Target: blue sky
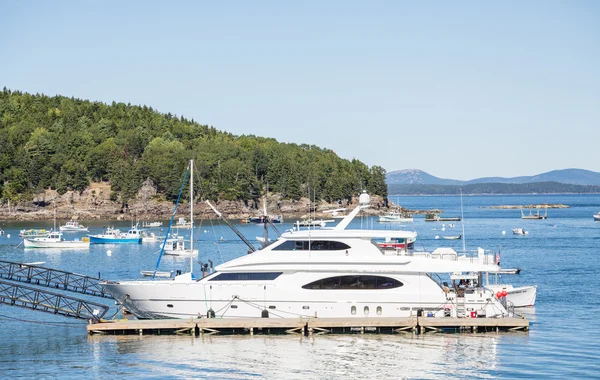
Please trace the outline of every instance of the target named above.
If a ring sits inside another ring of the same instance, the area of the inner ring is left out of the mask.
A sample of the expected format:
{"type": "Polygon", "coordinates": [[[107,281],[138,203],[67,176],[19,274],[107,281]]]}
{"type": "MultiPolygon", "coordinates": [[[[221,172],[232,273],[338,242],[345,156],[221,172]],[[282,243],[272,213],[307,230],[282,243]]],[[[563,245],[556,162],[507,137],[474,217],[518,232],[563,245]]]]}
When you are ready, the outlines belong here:
{"type": "Polygon", "coordinates": [[[600,159],[596,158],[600,139],[600,1],[516,1],[494,2],[460,1],[308,1],[298,2],[276,1],[0,1],[0,86],[34,93],[57,94],[105,102],[120,101],[151,106],[162,112],[172,112],[232,133],[273,137],[282,142],[305,143],[331,149],[344,158],[354,158],[390,171],[415,167],[440,177],[466,180],[478,177],[532,175],[555,169],[581,168],[600,172],[600,159]]]}

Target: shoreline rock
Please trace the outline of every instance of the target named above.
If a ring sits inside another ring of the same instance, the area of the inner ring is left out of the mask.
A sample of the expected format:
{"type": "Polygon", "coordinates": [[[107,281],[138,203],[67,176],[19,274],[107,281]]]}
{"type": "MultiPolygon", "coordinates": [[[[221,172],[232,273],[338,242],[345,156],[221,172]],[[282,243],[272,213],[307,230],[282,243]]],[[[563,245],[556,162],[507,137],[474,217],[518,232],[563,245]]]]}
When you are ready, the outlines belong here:
{"type": "MultiPolygon", "coordinates": [[[[56,205],[56,218],[60,220],[124,220],[149,221],[170,219],[174,209],[174,203],[162,200],[151,183],[145,182],[135,199],[122,203],[110,199],[111,190],[109,183],[94,183],[80,193],[69,191],[61,195],[55,190],[48,189],[36,195],[32,201],[15,204],[8,203],[0,204],[0,221],[21,221],[54,220],[54,205],[56,205]]],[[[318,202],[315,207],[310,199],[302,197],[299,201],[283,199],[280,194],[270,194],[267,198],[267,210],[269,214],[283,216],[284,220],[299,220],[307,218],[330,219],[332,215],[324,211],[347,207],[347,213],[358,204],[358,196],[353,197],[351,202],[343,201],[335,203],[318,202]]],[[[222,200],[211,203],[229,220],[243,219],[262,214],[264,198],[256,202],[232,201],[222,200]]],[[[393,209],[399,209],[416,214],[430,211],[408,210],[400,207],[389,201],[389,207],[385,207],[384,199],[380,196],[371,196],[371,207],[362,211],[363,215],[382,215],[393,209]]],[[[194,220],[218,218],[209,206],[202,201],[196,200],[194,207],[194,220]]],[[[190,209],[189,202],[183,201],[179,206],[175,216],[189,219],[190,209]]]]}

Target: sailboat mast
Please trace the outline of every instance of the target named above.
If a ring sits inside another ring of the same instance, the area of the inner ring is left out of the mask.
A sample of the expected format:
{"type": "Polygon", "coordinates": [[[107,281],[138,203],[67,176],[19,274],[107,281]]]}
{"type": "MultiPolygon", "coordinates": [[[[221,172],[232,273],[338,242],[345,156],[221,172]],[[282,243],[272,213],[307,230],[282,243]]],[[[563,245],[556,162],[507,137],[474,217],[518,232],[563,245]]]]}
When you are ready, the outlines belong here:
{"type": "Polygon", "coordinates": [[[462,188],[460,188],[461,209],[461,217],[462,233],[462,237],[461,235],[463,246],[463,253],[466,252],[466,240],[464,226],[464,220],[463,201],[462,188]]]}
{"type": "Polygon", "coordinates": [[[190,273],[192,273],[193,265],[193,240],[194,236],[193,215],[193,202],[194,204],[193,195],[193,158],[190,162],[190,273]]]}

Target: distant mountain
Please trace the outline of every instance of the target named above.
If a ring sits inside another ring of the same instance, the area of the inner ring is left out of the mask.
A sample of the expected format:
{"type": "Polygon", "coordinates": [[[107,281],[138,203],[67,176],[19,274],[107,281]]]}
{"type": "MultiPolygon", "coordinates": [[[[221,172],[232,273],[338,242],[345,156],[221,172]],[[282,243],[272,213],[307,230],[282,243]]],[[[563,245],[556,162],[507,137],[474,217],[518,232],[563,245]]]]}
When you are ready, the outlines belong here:
{"type": "Polygon", "coordinates": [[[576,194],[600,194],[600,186],[567,184],[555,182],[536,182],[523,184],[505,183],[486,183],[455,185],[399,184],[388,184],[388,193],[390,196],[399,195],[458,195],[462,193],[466,195],[491,194],[565,194],[569,193],[576,194]]]}
{"type": "Polygon", "coordinates": [[[501,177],[488,177],[473,179],[468,181],[464,181],[438,178],[418,169],[407,169],[387,173],[386,182],[389,185],[425,184],[440,185],[463,185],[493,183],[514,184],[522,184],[546,182],[553,182],[577,185],[589,185],[600,186],[600,173],[581,169],[570,169],[556,170],[531,176],[524,176],[507,178],[501,177]]]}
{"type": "Polygon", "coordinates": [[[405,169],[387,173],[386,178],[386,182],[388,185],[393,184],[401,184],[405,185],[412,184],[435,185],[460,185],[464,183],[464,181],[447,179],[438,178],[418,169],[405,169]]]}

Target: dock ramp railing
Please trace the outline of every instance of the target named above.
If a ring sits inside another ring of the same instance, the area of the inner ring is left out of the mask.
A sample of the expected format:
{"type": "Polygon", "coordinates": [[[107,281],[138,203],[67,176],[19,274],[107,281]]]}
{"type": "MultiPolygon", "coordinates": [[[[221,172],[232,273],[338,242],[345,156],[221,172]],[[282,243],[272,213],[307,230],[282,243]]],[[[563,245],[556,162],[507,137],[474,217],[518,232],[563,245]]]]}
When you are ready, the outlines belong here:
{"type": "Polygon", "coordinates": [[[93,296],[112,299],[113,298],[110,294],[106,293],[100,284],[101,279],[74,273],[27,264],[0,260],[0,278],[12,281],[21,282],[33,285],[46,287],[93,296]]]}

